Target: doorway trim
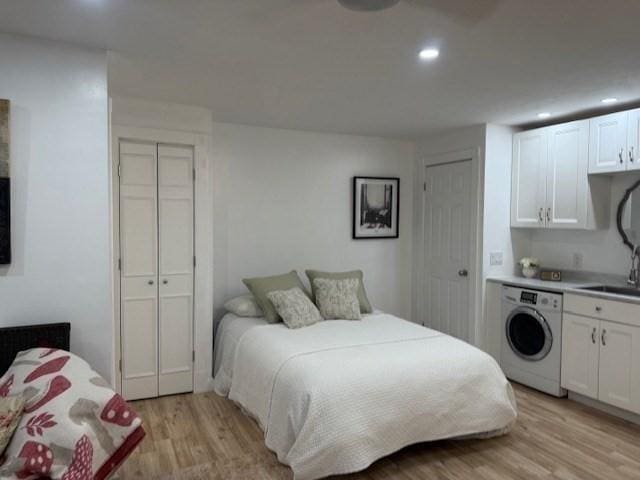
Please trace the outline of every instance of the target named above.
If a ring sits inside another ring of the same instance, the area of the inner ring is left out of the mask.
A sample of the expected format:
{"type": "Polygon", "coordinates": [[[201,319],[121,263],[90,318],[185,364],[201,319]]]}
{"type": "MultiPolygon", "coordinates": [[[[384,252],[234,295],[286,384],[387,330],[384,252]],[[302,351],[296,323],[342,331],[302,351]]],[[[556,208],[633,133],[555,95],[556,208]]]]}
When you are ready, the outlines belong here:
{"type": "Polygon", "coordinates": [[[113,308],[113,329],[114,333],[113,348],[112,384],[118,393],[122,393],[121,362],[120,287],[120,277],[118,262],[120,256],[119,181],[118,177],[119,145],[121,140],[175,144],[193,147],[196,178],[194,185],[194,250],[196,258],[196,265],[194,273],[194,288],[193,327],[195,359],[193,368],[194,384],[194,393],[208,391],[213,389],[212,369],[213,361],[213,272],[211,267],[213,255],[213,246],[210,240],[213,236],[213,196],[211,164],[209,156],[211,142],[208,135],[160,129],[111,125],[110,179],[111,183],[111,264],[113,308]]]}
{"type": "Polygon", "coordinates": [[[418,225],[417,252],[417,275],[415,279],[416,289],[414,307],[417,319],[420,323],[424,324],[427,312],[424,294],[426,273],[425,242],[425,207],[426,195],[425,191],[427,167],[452,164],[471,160],[471,182],[472,188],[471,197],[473,204],[470,209],[470,230],[469,261],[470,265],[469,286],[469,341],[478,347],[482,347],[483,337],[481,330],[482,326],[482,301],[481,288],[482,284],[483,214],[483,183],[484,161],[481,147],[424,156],[419,163],[418,186],[420,193],[420,198],[417,216],[418,225]]]}

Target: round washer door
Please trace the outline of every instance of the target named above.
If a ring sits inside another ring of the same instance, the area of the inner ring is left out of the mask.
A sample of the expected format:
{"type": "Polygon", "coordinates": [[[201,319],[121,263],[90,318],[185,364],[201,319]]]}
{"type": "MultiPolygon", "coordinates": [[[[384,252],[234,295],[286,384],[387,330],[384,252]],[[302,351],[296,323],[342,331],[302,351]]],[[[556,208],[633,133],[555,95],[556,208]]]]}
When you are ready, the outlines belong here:
{"type": "Polygon", "coordinates": [[[532,361],[537,361],[541,360],[547,356],[552,348],[553,340],[552,332],[546,320],[538,311],[530,307],[522,306],[513,310],[508,317],[506,321],[506,336],[511,349],[516,355],[525,360],[532,361]]]}

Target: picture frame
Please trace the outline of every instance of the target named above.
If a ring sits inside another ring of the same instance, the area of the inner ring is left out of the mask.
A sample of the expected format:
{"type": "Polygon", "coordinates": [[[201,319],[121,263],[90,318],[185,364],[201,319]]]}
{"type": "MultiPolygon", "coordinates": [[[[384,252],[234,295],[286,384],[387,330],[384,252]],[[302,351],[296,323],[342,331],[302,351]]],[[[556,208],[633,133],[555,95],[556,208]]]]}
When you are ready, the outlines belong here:
{"type": "Polygon", "coordinates": [[[395,239],[399,237],[399,210],[400,188],[400,177],[376,177],[354,176],[353,181],[353,221],[352,236],[353,240],[374,239],[395,239]]]}
{"type": "Polygon", "coordinates": [[[10,101],[6,99],[0,99],[0,265],[6,265],[10,264],[12,259],[11,250],[11,225],[10,200],[11,196],[10,187],[10,130],[9,126],[10,118],[10,101]]]}

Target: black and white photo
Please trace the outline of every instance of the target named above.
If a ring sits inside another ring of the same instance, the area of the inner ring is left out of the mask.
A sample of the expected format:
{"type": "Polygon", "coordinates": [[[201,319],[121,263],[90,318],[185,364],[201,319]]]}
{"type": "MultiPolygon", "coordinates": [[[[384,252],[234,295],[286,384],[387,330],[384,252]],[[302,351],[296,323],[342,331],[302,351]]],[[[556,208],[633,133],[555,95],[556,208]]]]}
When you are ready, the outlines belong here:
{"type": "Polygon", "coordinates": [[[353,184],[353,239],[382,238],[398,238],[399,234],[398,227],[399,201],[399,178],[393,177],[354,177],[353,184]]]}

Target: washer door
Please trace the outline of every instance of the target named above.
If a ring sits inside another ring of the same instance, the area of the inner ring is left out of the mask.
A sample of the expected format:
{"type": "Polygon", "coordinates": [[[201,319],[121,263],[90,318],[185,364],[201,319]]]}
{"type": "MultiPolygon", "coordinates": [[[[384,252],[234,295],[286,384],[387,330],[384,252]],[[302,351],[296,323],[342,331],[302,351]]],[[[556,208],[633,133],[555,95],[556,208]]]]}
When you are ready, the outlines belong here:
{"type": "Polygon", "coordinates": [[[537,361],[541,360],[547,356],[552,348],[553,340],[552,332],[546,320],[538,311],[530,307],[522,306],[513,310],[508,317],[506,321],[506,336],[511,349],[516,355],[525,360],[532,361],[537,361]]]}

